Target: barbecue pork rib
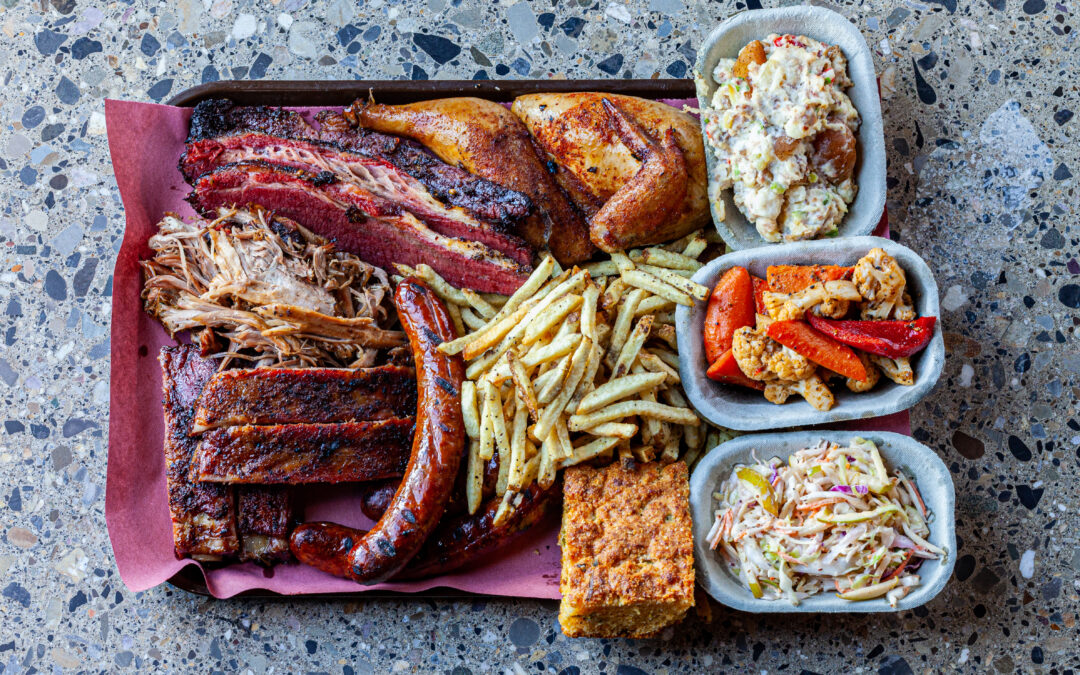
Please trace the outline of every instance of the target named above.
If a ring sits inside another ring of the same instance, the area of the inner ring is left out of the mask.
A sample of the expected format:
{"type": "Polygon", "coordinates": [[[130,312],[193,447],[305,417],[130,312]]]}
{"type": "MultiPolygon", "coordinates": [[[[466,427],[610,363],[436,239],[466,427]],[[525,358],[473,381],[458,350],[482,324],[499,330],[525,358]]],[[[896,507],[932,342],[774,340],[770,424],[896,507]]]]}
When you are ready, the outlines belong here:
{"type": "Polygon", "coordinates": [[[165,424],[164,447],[169,507],[173,531],[174,551],[177,558],[190,557],[204,562],[237,555],[239,549],[236,524],[236,508],[232,486],[193,482],[190,478],[192,465],[199,441],[189,436],[194,415],[195,403],[218,367],[213,361],[200,357],[198,347],[188,345],[163,347],[159,355],[162,371],[164,420],[165,424]]]}
{"type": "Polygon", "coordinates": [[[352,422],[371,421],[395,417],[403,418],[415,415],[417,395],[413,368],[389,365],[380,367],[356,369],[307,368],[266,368],[229,370],[218,373],[209,381],[198,404],[192,429],[192,435],[224,426],[352,422]]]}
{"type": "Polygon", "coordinates": [[[263,565],[286,561],[292,558],[289,548],[289,535],[295,523],[295,514],[291,490],[286,486],[243,485],[235,487],[238,509],[238,532],[240,539],[240,560],[253,561],[263,565]]]}
{"type": "Polygon", "coordinates": [[[372,422],[353,422],[322,424],[246,425],[219,428],[203,433],[199,444],[196,469],[199,480],[214,483],[258,484],[262,485],[356,482],[401,477],[410,456],[415,418],[391,418],[372,422]]]}
{"type": "Polygon", "coordinates": [[[336,148],[387,161],[419,181],[437,198],[446,204],[465,209],[479,219],[509,225],[526,216],[533,206],[525,195],[445,163],[433,156],[417,143],[398,137],[356,128],[341,112],[323,111],[316,116],[318,129],[311,126],[299,113],[279,108],[236,106],[228,99],[214,99],[199,103],[195,108],[190,123],[188,144],[231,136],[241,132],[257,132],[287,140],[324,141],[336,148]]]}
{"type": "Polygon", "coordinates": [[[410,212],[438,234],[448,237],[477,241],[503,253],[523,265],[531,264],[533,251],[523,240],[509,232],[509,225],[481,220],[464,209],[446,205],[434,197],[422,183],[390,162],[344,150],[327,141],[286,139],[259,132],[240,132],[190,142],[180,162],[180,169],[189,182],[218,167],[242,161],[261,160],[277,165],[304,170],[319,177],[329,175],[360,190],[375,208],[364,211],[373,216],[397,215],[403,210],[410,212]]]}
{"type": "Polygon", "coordinates": [[[251,160],[224,165],[197,178],[188,200],[203,217],[214,217],[219,207],[260,205],[330,239],[341,250],[352,252],[371,264],[390,270],[394,262],[409,265],[428,264],[453,285],[488,292],[511,294],[527,279],[530,268],[480,242],[449,238],[434,231],[409,212],[389,213],[370,193],[337,179],[332,172],[315,173],[258,160],[251,160]]]}

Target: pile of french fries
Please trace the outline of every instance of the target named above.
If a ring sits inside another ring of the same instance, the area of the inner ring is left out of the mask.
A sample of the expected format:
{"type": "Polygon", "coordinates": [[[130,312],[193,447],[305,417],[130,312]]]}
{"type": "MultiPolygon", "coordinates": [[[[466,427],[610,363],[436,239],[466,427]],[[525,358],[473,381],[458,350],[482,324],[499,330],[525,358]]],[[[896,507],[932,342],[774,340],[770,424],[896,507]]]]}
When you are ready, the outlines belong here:
{"type": "Polygon", "coordinates": [[[710,289],[690,281],[710,240],[701,230],[668,245],[611,254],[610,259],[564,270],[547,255],[520,289],[508,297],[455,288],[427,266],[397,266],[399,274],[423,278],[446,303],[461,337],[440,346],[442,352],[464,356],[467,380],[462,387],[462,407],[469,444],[466,495],[470,514],[480,507],[485,466],[498,451],[497,495],[502,498],[495,520],[499,524],[521,501],[521,494],[536,480],[545,490],[555,482],[557,470],[586,461],[633,457],[640,462],[685,460],[691,467],[703,449],[718,444],[727,430],[707,427],[687,403],[680,380],[674,323],[675,307],[705,300],[710,289]]]}

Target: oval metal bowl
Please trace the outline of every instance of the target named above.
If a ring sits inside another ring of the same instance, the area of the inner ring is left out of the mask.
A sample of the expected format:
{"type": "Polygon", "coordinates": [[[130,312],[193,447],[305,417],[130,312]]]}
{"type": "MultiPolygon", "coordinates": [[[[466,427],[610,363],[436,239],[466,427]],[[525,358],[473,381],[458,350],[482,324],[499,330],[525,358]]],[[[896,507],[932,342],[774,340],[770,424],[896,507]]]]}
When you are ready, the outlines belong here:
{"type": "Polygon", "coordinates": [[[703,333],[706,302],[697,303],[692,307],[679,306],[675,312],[681,380],[690,402],[699,413],[714,424],[738,430],[762,430],[828,423],[885,415],[910,408],[930,392],[940,377],[945,357],[941,325],[938,287],[930,269],[918,254],[902,245],[880,237],[858,237],[794,243],[740,251],[724,255],[703,266],[693,277],[694,281],[712,288],[723,273],[732,266],[744,266],[753,274],[765,278],[767,266],[774,264],[823,264],[852,265],[870,249],[880,247],[895,258],[906,273],[908,288],[919,316],[939,316],[932,339],[925,349],[911,357],[915,378],[914,386],[901,386],[884,378],[872,391],[860,394],[851,393],[845,387],[831,386],[836,402],[831,411],[818,411],[796,395],[782,405],[770,404],[761,392],[712,381],[706,377],[707,364],[704,354],[703,333]]]}
{"type": "MultiPolygon", "coordinates": [[[[711,74],[720,58],[734,58],[749,41],[763,38],[772,33],[803,35],[841,48],[848,61],[849,76],[855,85],[846,92],[862,118],[857,140],[858,156],[856,167],[857,195],[839,226],[839,237],[867,235],[873,231],[883,212],[886,194],[886,158],[880,102],[872,54],[858,28],[842,15],[823,7],[811,6],[794,6],[742,12],[721,23],[705,40],[698,52],[695,68],[695,77],[699,106],[703,110],[710,105],[717,85],[711,74]]],[[[710,177],[708,189],[714,224],[729,248],[735,250],[769,245],[733,203],[731,189],[721,190],[711,178],[716,159],[705,135],[704,115],[702,115],[702,129],[706,144],[706,159],[710,177]],[[718,197],[725,203],[726,219],[719,218],[715,207],[718,197]]]]}
{"type": "Polygon", "coordinates": [[[931,600],[943,589],[952,573],[956,558],[955,519],[955,489],[948,469],[934,451],[909,437],[890,432],[847,432],[820,430],[749,435],[736,438],[712,449],[696,466],[690,480],[690,494],[695,556],[698,583],[718,602],[738,610],[755,613],[872,613],[910,610],[931,600]],[[866,438],[875,442],[889,470],[903,469],[916,483],[931,516],[929,541],[949,553],[944,560],[926,560],[919,569],[921,583],[899,601],[895,609],[883,598],[859,602],[845,601],[829,591],[804,599],[798,607],[785,600],[763,600],[754,598],[717,552],[709,549],[706,538],[715,518],[714,491],[730,474],[735,464],[750,464],[752,449],[762,461],[774,457],[785,460],[796,451],[812,446],[822,439],[846,445],[856,437],[866,438]]]}

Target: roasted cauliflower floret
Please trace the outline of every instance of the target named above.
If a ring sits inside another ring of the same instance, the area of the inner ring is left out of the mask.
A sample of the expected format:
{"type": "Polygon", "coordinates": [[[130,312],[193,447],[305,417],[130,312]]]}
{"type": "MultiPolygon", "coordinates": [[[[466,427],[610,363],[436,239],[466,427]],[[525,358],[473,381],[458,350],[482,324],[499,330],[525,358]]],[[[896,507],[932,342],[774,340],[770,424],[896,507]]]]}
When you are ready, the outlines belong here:
{"type": "Polygon", "coordinates": [[[785,381],[776,381],[767,383],[764,395],[767,400],[776,404],[783,404],[793,393],[802,396],[811,406],[820,411],[826,411],[831,409],[835,403],[835,398],[823,380],[818,375],[814,374],[806,378],[795,382],[785,381]]]}
{"type": "Polygon", "coordinates": [[[785,380],[800,380],[813,374],[816,366],[803,356],[789,349],[755,329],[748,327],[737,329],[733,337],[732,349],[736,362],[747,377],[760,381],[785,380]]]}
{"type": "Polygon", "coordinates": [[[864,366],[867,376],[865,381],[861,381],[850,378],[845,378],[848,390],[855,393],[863,393],[872,389],[878,382],[881,376],[881,372],[877,366],[872,362],[868,354],[858,350],[854,351],[864,366]]]}
{"type": "Polygon", "coordinates": [[[843,318],[848,311],[850,302],[859,302],[864,299],[853,282],[845,280],[832,280],[813,284],[796,293],[786,294],[767,291],[763,293],[763,301],[768,315],[775,320],[799,320],[805,318],[805,312],[812,309],[820,316],[831,318],[843,318]]]}
{"type": "Polygon", "coordinates": [[[869,357],[887,378],[898,384],[905,386],[912,386],[914,383],[914,376],[909,357],[904,357],[893,359],[888,357],[870,354],[869,357]]]}
{"type": "Polygon", "coordinates": [[[906,275],[895,259],[880,248],[874,248],[859,260],[854,267],[853,280],[864,301],[860,316],[866,320],[882,320],[891,319],[895,306],[902,303],[906,285],[906,275]]]}
{"type": "Polygon", "coordinates": [[[913,306],[913,301],[909,293],[905,291],[901,297],[901,301],[897,303],[894,307],[891,318],[895,320],[906,321],[912,321],[917,318],[917,314],[913,306]]]}

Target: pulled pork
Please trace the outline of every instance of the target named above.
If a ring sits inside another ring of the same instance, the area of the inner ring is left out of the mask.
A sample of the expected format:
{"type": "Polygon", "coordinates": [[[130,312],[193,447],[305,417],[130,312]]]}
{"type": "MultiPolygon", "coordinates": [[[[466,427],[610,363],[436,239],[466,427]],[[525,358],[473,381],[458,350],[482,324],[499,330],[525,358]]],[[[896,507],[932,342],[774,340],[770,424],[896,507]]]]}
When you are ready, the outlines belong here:
{"type": "Polygon", "coordinates": [[[205,356],[224,357],[223,368],[233,359],[246,361],[255,366],[304,367],[367,367],[374,364],[379,350],[395,350],[408,344],[403,332],[383,329],[396,319],[388,303],[392,291],[386,273],[350,254],[336,251],[333,244],[293,222],[258,208],[248,210],[220,209],[217,220],[188,222],[168,213],[159,224],[159,231],[148,242],[155,255],[141,263],[145,278],[143,295],[146,311],[162,323],[171,336],[188,329],[205,356]]]}

